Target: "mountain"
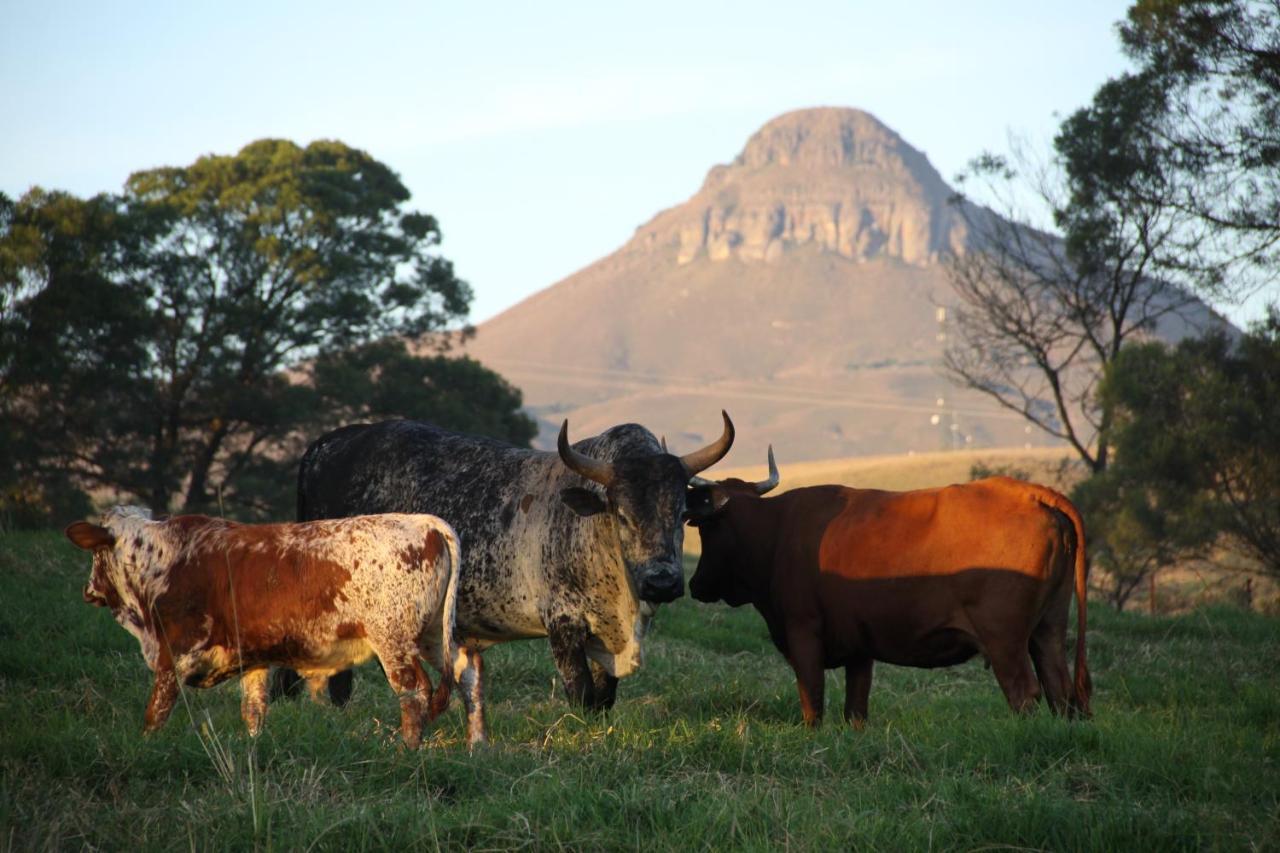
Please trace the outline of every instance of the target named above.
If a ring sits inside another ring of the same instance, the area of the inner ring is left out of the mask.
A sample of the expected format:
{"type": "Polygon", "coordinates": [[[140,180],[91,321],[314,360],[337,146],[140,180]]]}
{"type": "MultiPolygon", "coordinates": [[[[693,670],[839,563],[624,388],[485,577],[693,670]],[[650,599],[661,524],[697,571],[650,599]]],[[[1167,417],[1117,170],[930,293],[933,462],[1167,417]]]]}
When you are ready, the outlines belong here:
{"type": "Polygon", "coordinates": [[[965,221],[948,201],[952,192],[923,154],[866,112],[842,107],[788,112],[763,126],[730,164],[713,166],[697,193],[684,203],[656,214],[620,249],[482,324],[466,350],[523,388],[527,408],[540,422],[539,446],[552,447],[562,418],[569,418],[572,436],[590,435],[618,422],[637,421],[666,436],[676,452],[718,435],[718,409],[728,410],[739,430],[730,464],[763,463],[766,445],[773,443],[780,462],[966,447],[1042,445],[1052,442],[983,396],[953,388],[937,372],[947,327],[939,308],[950,301],[950,287],[939,258],[967,247],[965,221]]]}

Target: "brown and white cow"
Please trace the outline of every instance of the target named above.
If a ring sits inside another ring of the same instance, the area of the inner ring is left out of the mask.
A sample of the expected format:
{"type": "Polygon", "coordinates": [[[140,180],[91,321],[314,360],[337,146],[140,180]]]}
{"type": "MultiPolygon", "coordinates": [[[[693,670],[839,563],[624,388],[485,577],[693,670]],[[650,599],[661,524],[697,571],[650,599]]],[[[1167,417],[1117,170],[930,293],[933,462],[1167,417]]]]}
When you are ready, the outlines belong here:
{"type": "Polygon", "coordinates": [[[1055,713],[1089,715],[1090,682],[1085,658],[1086,570],[1083,526],[1077,510],[1065,497],[1048,488],[1003,477],[920,491],[892,492],[829,485],[797,489],[769,499],[761,496],[779,482],[770,449],[771,480],[756,484],[736,480],[700,481],[691,488],[686,516],[701,534],[702,554],[689,591],[697,601],[754,605],[765,619],[773,642],[795,669],[804,723],[817,726],[824,711],[824,670],[844,666],[846,673],[845,719],[859,726],[866,719],[873,661],[928,668],[958,664],[979,653],[985,654],[1012,709],[1028,711],[1042,693],[1055,713]],[[1072,588],[1079,602],[1074,686],[1067,669],[1066,632],[1072,588]]]}
{"type": "Polygon", "coordinates": [[[450,526],[435,516],[396,514],[304,523],[248,525],[193,514],[154,522],[146,510],[119,506],[107,513],[101,526],[82,521],[67,526],[66,535],[76,546],[93,552],[92,575],[83,595],[87,602],[109,608],[119,623],[138,639],[155,680],[145,716],[144,732],[160,729],[171,712],[182,684],[204,688],[241,676],[243,717],[251,734],[259,733],[266,713],[268,665],[286,665],[317,679],[377,656],[401,704],[403,741],[411,748],[419,746],[424,718],[432,719],[446,708],[452,683],[450,665],[457,654],[454,633],[460,558],[458,539],[450,526]],[[445,673],[435,693],[418,656],[424,656],[445,673]]]}

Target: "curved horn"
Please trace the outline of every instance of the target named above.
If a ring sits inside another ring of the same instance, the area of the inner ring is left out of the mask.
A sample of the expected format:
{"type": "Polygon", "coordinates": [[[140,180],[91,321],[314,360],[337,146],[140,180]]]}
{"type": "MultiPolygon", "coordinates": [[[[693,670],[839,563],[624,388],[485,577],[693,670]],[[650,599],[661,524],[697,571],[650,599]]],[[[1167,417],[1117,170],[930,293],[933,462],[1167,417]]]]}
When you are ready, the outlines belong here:
{"type": "Polygon", "coordinates": [[[613,482],[614,473],[612,464],[594,459],[573,449],[569,444],[567,431],[568,423],[566,418],[562,425],[557,444],[559,455],[566,466],[576,473],[584,477],[607,487],[613,482]]]}
{"type": "Polygon", "coordinates": [[[763,495],[776,488],[780,481],[780,476],[775,462],[771,444],[768,448],[768,456],[769,478],[752,485],[757,495],[763,495]]]}
{"type": "Polygon", "coordinates": [[[721,460],[727,453],[731,447],[735,436],[735,431],[732,423],[726,412],[722,410],[724,429],[721,437],[711,444],[699,450],[685,455],[680,458],[686,470],[690,476],[695,475],[721,460]]]}

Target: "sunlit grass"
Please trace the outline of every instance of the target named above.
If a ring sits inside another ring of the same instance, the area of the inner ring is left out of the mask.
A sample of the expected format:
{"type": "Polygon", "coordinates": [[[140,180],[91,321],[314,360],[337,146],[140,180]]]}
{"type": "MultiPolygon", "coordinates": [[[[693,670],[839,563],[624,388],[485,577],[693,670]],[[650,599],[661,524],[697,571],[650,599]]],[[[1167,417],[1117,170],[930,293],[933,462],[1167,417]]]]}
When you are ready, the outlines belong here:
{"type": "Polygon", "coordinates": [[[1096,687],[1094,721],[1073,724],[1042,713],[1020,719],[1009,714],[992,675],[976,662],[939,672],[878,667],[868,728],[858,733],[838,724],[844,677],[828,675],[827,726],[814,733],[801,728],[792,676],[753,611],[681,601],[660,611],[640,674],[623,682],[617,709],[601,717],[574,712],[563,702],[545,642],[510,643],[486,655],[492,746],[468,754],[457,700],[418,753],[399,746],[397,705],[376,667],[360,671],[353,703],[342,711],[301,701],[273,705],[263,736],[254,742],[243,732],[235,685],[187,693],[164,731],[145,739],[139,733],[150,680],[134,641],[103,612],[79,600],[88,562],[54,533],[0,538],[0,849],[382,849],[636,848],[967,849],[1002,846],[1042,849],[1252,849],[1280,845],[1280,625],[1271,619],[1226,608],[1155,620],[1093,608],[1089,646],[1096,687]]]}

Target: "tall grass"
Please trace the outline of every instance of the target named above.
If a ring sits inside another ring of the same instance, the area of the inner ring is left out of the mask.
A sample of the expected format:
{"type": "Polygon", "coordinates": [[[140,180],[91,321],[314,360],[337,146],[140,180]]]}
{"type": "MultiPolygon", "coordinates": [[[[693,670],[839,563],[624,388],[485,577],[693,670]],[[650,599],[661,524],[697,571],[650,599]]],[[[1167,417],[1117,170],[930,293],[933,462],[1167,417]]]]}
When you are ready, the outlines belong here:
{"type": "Polygon", "coordinates": [[[563,702],[545,643],[536,641],[497,647],[486,656],[492,746],[468,754],[459,701],[440,722],[421,751],[406,753],[397,740],[398,705],[376,669],[361,670],[352,704],[341,711],[297,701],[275,704],[256,742],[244,733],[235,685],[185,693],[191,712],[179,707],[163,732],[145,739],[138,733],[151,681],[134,641],[103,612],[80,601],[88,560],[54,533],[0,537],[0,850],[66,849],[497,849],[772,848],[823,849],[1259,849],[1280,846],[1280,631],[1275,620],[1226,608],[1158,619],[1091,608],[1090,654],[1096,685],[1094,721],[1071,724],[1041,712],[1025,719],[1010,715],[991,674],[977,662],[939,672],[878,667],[868,728],[858,733],[837,724],[844,680],[829,674],[827,725],[817,733],[802,729],[791,672],[772,648],[755,612],[681,601],[660,611],[640,674],[621,683],[618,708],[604,717],[579,714],[563,702]]]}

